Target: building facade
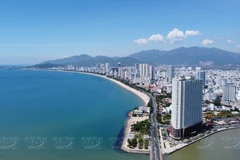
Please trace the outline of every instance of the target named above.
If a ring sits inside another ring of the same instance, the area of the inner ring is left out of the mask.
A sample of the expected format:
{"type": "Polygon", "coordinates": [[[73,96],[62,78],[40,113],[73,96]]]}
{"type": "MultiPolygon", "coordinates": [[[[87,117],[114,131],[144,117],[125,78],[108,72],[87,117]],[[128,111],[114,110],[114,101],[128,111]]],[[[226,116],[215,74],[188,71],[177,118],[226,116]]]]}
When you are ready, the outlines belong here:
{"type": "Polygon", "coordinates": [[[177,139],[181,139],[185,137],[188,137],[195,133],[200,131],[202,126],[202,103],[203,95],[202,90],[203,80],[201,79],[195,79],[195,77],[189,76],[183,76],[178,78],[174,78],[172,84],[172,108],[171,129],[171,133],[173,137],[177,139]]]}
{"type": "Polygon", "coordinates": [[[109,75],[110,68],[110,64],[109,63],[105,63],[105,71],[106,75],[109,75]]]}
{"type": "Polygon", "coordinates": [[[206,80],[206,72],[204,71],[198,71],[197,73],[197,77],[198,79],[202,79],[203,81],[203,86],[205,84],[206,80]]]}
{"type": "Polygon", "coordinates": [[[236,86],[232,83],[228,83],[225,85],[223,85],[223,100],[233,102],[236,100],[236,86]]]}
{"type": "Polygon", "coordinates": [[[173,79],[175,74],[175,70],[173,66],[169,65],[171,66],[168,66],[167,72],[167,76],[168,82],[172,83],[172,79],[173,79]]]}
{"type": "Polygon", "coordinates": [[[155,70],[153,66],[149,66],[150,78],[150,79],[152,82],[155,78],[155,70]]]}

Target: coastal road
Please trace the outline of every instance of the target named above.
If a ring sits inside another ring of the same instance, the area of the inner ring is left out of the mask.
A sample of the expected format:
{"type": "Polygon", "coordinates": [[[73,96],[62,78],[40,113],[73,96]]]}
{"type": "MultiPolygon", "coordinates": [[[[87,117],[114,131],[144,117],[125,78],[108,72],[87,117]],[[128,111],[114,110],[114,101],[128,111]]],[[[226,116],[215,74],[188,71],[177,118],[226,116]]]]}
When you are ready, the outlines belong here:
{"type": "Polygon", "coordinates": [[[157,113],[157,103],[155,97],[154,98],[151,94],[147,93],[147,94],[150,98],[152,102],[153,110],[152,114],[151,115],[151,140],[152,138],[151,145],[151,160],[163,160],[163,156],[161,151],[160,149],[158,131],[158,125],[159,125],[156,119],[157,113]]]}

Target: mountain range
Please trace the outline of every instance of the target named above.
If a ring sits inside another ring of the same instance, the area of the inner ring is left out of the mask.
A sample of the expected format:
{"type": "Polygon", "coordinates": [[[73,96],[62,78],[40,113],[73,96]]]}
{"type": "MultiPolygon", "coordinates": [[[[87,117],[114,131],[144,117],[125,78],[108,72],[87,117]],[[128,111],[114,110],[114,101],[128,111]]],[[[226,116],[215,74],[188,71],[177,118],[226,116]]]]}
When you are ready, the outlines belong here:
{"type": "Polygon", "coordinates": [[[93,57],[86,54],[79,55],[61,59],[46,61],[34,66],[37,67],[44,67],[45,65],[49,66],[60,65],[66,65],[89,66],[94,66],[99,63],[110,63],[111,65],[115,65],[119,62],[125,66],[132,66],[136,63],[148,63],[154,65],[168,64],[175,65],[205,65],[203,66],[210,65],[214,66],[231,65],[240,65],[240,53],[236,53],[215,48],[195,47],[190,47],[188,48],[183,47],[175,49],[169,51],[155,50],[147,50],[135,53],[125,57],[117,57],[99,56],[93,57]]]}

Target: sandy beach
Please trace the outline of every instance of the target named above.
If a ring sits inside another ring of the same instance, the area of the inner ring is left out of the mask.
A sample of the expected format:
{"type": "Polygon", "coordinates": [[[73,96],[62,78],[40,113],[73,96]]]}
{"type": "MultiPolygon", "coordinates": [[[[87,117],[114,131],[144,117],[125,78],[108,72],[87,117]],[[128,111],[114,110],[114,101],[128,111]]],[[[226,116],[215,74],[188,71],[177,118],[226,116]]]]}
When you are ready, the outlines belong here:
{"type": "Polygon", "coordinates": [[[128,142],[127,144],[128,137],[128,133],[129,134],[131,130],[132,118],[132,112],[133,111],[129,112],[128,117],[129,115],[129,118],[126,122],[124,132],[124,137],[121,148],[122,150],[128,152],[129,150],[127,146],[128,142]]]}
{"type": "Polygon", "coordinates": [[[149,150],[131,149],[128,147],[128,143],[127,141],[129,137],[130,139],[131,135],[131,128],[132,124],[149,119],[149,117],[132,117],[132,111],[128,114],[129,118],[127,121],[125,125],[124,135],[124,139],[122,143],[121,149],[126,152],[130,153],[145,154],[149,154],[149,150]]]}

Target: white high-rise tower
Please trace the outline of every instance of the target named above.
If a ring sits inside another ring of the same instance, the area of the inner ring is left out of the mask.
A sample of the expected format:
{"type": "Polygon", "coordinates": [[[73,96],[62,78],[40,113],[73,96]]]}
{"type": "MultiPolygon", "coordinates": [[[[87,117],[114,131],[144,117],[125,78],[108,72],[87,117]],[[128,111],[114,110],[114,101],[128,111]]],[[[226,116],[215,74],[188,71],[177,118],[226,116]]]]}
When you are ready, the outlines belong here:
{"type": "Polygon", "coordinates": [[[109,63],[105,63],[105,71],[106,75],[108,75],[110,70],[110,64],[109,63]]]}
{"type": "Polygon", "coordinates": [[[191,76],[182,76],[182,77],[173,79],[172,88],[172,109],[171,128],[171,132],[173,137],[179,139],[186,137],[188,137],[195,133],[200,131],[202,124],[202,103],[203,95],[202,91],[203,81],[202,79],[195,79],[195,77],[191,76]]]}
{"type": "Polygon", "coordinates": [[[151,83],[154,83],[155,77],[155,70],[153,66],[149,66],[150,79],[151,83]]]}
{"type": "Polygon", "coordinates": [[[223,100],[231,102],[232,101],[236,101],[236,86],[232,83],[228,83],[225,85],[223,85],[223,100]]]}
{"type": "Polygon", "coordinates": [[[169,65],[171,66],[168,66],[167,72],[167,76],[168,82],[172,83],[172,79],[173,79],[175,74],[173,66],[169,65]]]}

